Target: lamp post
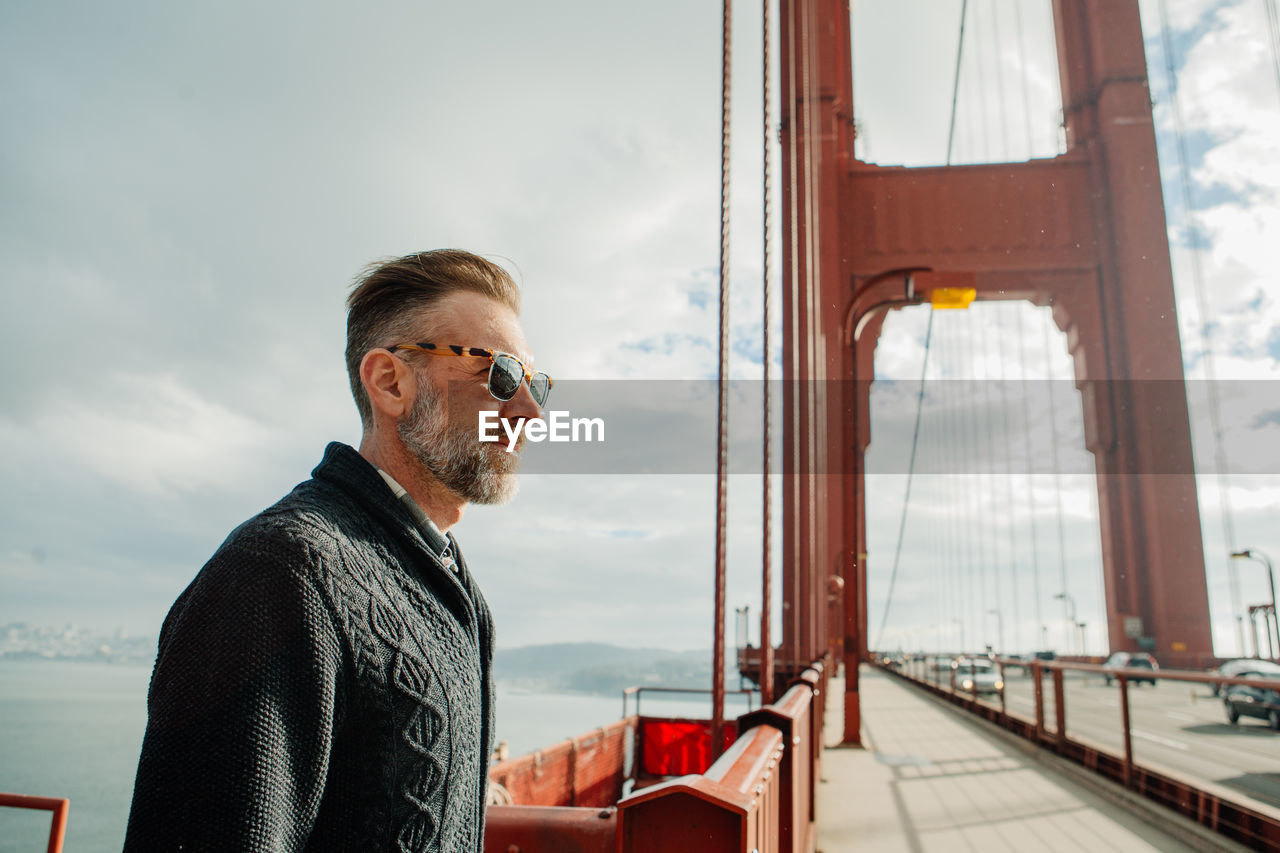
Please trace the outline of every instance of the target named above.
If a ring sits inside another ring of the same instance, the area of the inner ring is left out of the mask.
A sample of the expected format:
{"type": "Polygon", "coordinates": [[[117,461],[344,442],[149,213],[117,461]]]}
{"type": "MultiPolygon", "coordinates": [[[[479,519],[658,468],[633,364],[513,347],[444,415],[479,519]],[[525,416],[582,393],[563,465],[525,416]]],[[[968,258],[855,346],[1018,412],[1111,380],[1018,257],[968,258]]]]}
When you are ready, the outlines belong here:
{"type": "MultiPolygon", "coordinates": [[[[1263,564],[1267,571],[1269,585],[1271,597],[1271,613],[1276,615],[1276,591],[1273,567],[1269,558],[1261,552],[1250,549],[1245,549],[1240,551],[1234,552],[1230,555],[1232,559],[1249,559],[1263,564]]],[[[1269,651],[1272,647],[1272,641],[1273,633],[1271,620],[1266,621],[1269,651]]],[[[1277,637],[1278,643],[1280,643],[1280,637],[1277,637]]]]}
{"type": "MultiPolygon", "coordinates": [[[[1066,592],[1064,591],[1054,596],[1054,600],[1063,600],[1069,608],[1069,624],[1074,628],[1078,628],[1076,605],[1073,598],[1066,592]]],[[[1070,634],[1074,632],[1068,631],[1067,641],[1070,645],[1071,639],[1070,634]]],[[[1083,654],[1083,645],[1081,650],[1083,654]]]]}
{"type": "Polygon", "coordinates": [[[1004,640],[1002,612],[998,609],[990,609],[989,613],[996,615],[998,624],[998,636],[1000,655],[1006,655],[1004,640]]]}

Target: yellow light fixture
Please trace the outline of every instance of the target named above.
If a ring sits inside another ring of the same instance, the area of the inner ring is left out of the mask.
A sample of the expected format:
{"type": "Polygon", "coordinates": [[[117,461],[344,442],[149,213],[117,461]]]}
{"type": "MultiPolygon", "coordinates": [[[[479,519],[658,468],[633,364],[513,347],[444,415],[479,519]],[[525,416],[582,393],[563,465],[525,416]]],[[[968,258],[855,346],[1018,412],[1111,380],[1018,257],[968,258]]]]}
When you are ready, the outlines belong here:
{"type": "Polygon", "coordinates": [[[976,287],[940,287],[929,290],[929,300],[935,310],[966,310],[976,297],[976,287]]]}

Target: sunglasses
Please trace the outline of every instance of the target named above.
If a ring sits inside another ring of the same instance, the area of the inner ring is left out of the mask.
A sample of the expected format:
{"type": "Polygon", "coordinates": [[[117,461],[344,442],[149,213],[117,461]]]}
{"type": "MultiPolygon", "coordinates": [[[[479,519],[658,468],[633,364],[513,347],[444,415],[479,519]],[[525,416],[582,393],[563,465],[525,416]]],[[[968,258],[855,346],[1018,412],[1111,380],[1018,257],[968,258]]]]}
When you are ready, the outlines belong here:
{"type": "Polygon", "coordinates": [[[532,372],[516,357],[510,354],[485,348],[427,343],[409,343],[387,347],[388,351],[407,350],[420,351],[430,355],[472,358],[488,358],[491,363],[487,384],[490,395],[501,401],[508,401],[517,393],[522,383],[527,379],[532,397],[539,406],[545,405],[553,382],[547,373],[541,372],[532,372]]]}

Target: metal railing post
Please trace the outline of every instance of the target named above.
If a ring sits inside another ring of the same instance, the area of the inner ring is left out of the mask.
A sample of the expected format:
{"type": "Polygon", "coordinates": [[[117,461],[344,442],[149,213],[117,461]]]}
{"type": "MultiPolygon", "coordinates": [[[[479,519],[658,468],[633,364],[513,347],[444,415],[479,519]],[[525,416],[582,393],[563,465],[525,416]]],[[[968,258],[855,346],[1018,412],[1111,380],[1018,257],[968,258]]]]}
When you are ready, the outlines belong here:
{"type": "Polygon", "coordinates": [[[1007,715],[1007,709],[1005,691],[1005,665],[1003,660],[998,661],[1000,707],[1002,717],[1007,715]]]}
{"type": "Polygon", "coordinates": [[[1127,675],[1117,674],[1121,701],[1121,712],[1123,731],[1124,758],[1123,767],[1123,782],[1126,787],[1130,787],[1132,782],[1133,760],[1129,700],[1127,675]]]}
{"type": "Polygon", "coordinates": [[[1038,661],[1033,664],[1035,715],[1035,724],[1037,744],[1044,740],[1044,717],[1042,671],[1042,666],[1038,661]]]}
{"type": "Polygon", "coordinates": [[[1057,728],[1057,745],[1060,753],[1065,751],[1066,737],[1066,720],[1065,697],[1063,681],[1064,677],[1063,670],[1055,668],[1053,672],[1054,676],[1054,694],[1057,728]]]}

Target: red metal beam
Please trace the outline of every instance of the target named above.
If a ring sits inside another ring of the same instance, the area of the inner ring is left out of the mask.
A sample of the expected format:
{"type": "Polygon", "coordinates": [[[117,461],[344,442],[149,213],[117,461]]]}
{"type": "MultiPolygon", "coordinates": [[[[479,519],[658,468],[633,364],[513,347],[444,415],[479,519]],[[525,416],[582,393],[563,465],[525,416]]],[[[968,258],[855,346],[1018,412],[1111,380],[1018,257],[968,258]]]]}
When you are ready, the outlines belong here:
{"type": "Polygon", "coordinates": [[[64,841],[69,808],[69,800],[64,798],[55,798],[24,795],[0,792],[0,807],[8,807],[50,811],[52,813],[50,831],[47,846],[47,853],[61,853],[64,841]]]}

